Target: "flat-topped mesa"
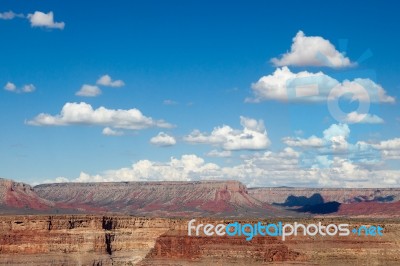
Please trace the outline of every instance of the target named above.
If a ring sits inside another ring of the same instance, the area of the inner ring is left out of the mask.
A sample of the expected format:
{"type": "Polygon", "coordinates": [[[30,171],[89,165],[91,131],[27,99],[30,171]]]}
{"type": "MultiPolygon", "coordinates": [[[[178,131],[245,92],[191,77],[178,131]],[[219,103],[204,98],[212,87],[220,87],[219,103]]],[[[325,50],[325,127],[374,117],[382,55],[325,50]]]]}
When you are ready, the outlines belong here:
{"type": "Polygon", "coordinates": [[[73,188],[86,187],[122,187],[130,186],[134,187],[151,188],[161,188],[170,189],[177,186],[183,187],[186,186],[188,187],[193,186],[201,186],[209,188],[222,189],[228,190],[236,192],[247,192],[247,188],[244,184],[239,181],[233,180],[220,181],[214,180],[208,180],[204,181],[132,181],[110,182],[89,182],[85,183],[81,182],[55,183],[40,184],[34,187],[36,189],[41,189],[51,187],[69,187],[73,188]]]}
{"type": "Polygon", "coordinates": [[[147,182],[112,182],[90,183],[69,183],[45,184],[34,187],[35,191],[42,197],[57,203],[66,203],[87,210],[94,210],[115,211],[133,214],[160,215],[180,215],[183,213],[191,213],[195,215],[207,214],[228,213],[236,212],[240,209],[246,209],[261,208],[264,204],[248,195],[247,187],[239,181],[229,181],[195,181],[183,182],[179,181],[147,182]]]}
{"type": "Polygon", "coordinates": [[[192,181],[188,182],[174,181],[166,181],[162,182],[104,182],[82,183],[65,183],[43,184],[34,187],[35,191],[44,198],[56,201],[64,201],[78,198],[82,201],[84,197],[90,201],[103,199],[115,200],[125,200],[128,198],[142,198],[145,193],[147,198],[156,199],[165,199],[173,197],[180,197],[188,193],[191,198],[204,198],[211,199],[215,198],[215,192],[222,192],[230,194],[236,193],[248,194],[246,186],[238,181],[192,181]]]}

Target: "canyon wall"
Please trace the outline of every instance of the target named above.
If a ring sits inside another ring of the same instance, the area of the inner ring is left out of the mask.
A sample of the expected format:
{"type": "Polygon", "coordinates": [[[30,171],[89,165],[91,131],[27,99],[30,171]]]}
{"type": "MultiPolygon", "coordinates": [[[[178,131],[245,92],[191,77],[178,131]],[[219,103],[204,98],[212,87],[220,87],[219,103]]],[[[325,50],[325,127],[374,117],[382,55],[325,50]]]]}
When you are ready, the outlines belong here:
{"type": "MultiPolygon", "coordinates": [[[[400,241],[400,225],[398,220],[348,220],[332,218],[318,219],[322,224],[337,223],[348,223],[352,226],[369,225],[381,225],[384,229],[383,237],[363,236],[334,237],[312,236],[290,236],[284,242],[278,237],[256,237],[247,242],[244,237],[212,236],[187,236],[187,219],[154,218],[123,216],[65,215],[44,216],[30,215],[28,216],[0,216],[0,265],[22,265],[26,264],[45,265],[191,265],[261,265],[269,264],[280,265],[400,265],[400,241]]],[[[198,218],[196,222],[215,224],[232,222],[236,220],[202,218],[198,218]]],[[[316,219],[298,219],[297,222],[308,223],[315,223],[316,219]]],[[[258,220],[245,219],[240,222],[254,223],[258,220]]],[[[293,220],[279,220],[284,222],[295,222],[293,220]]],[[[275,224],[278,220],[268,220],[275,224]]]]}

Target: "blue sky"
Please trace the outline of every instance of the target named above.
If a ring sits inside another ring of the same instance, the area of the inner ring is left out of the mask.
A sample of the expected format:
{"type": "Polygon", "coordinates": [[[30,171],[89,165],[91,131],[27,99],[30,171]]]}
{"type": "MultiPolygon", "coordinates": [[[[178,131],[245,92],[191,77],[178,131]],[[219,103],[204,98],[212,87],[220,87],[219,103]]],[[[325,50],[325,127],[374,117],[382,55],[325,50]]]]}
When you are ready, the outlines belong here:
{"type": "Polygon", "coordinates": [[[0,8],[0,32],[3,37],[0,43],[0,122],[0,176],[34,184],[52,181],[96,181],[237,179],[251,186],[400,186],[400,172],[398,162],[400,158],[399,60],[400,34],[397,27],[400,23],[395,6],[381,4],[377,1],[367,1],[361,5],[344,1],[334,1],[326,9],[316,2],[281,1],[275,4],[264,1],[139,1],[99,1],[95,3],[78,1],[2,1],[0,8]],[[318,95],[299,98],[287,91],[299,88],[308,96],[318,88],[318,95]],[[327,106],[334,103],[343,111],[341,118],[327,106]],[[65,116],[59,116],[64,106],[65,116]]]}

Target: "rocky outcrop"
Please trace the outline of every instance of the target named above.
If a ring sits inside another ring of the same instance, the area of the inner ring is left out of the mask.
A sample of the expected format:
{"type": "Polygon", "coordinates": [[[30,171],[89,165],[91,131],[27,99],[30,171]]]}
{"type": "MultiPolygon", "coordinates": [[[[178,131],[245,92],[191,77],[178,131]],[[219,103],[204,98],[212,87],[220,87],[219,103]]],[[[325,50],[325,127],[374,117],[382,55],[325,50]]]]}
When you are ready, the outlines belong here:
{"type": "Polygon", "coordinates": [[[212,265],[224,263],[236,264],[239,262],[245,262],[249,265],[260,263],[264,263],[290,261],[294,261],[301,258],[300,253],[291,250],[281,241],[274,237],[256,237],[251,242],[247,241],[242,237],[205,237],[207,236],[191,237],[187,236],[187,232],[172,232],[170,231],[158,238],[153,249],[147,254],[146,258],[139,264],[144,265],[151,265],[158,261],[166,260],[178,264],[183,264],[191,262],[201,262],[205,264],[212,265]]]}
{"type": "Polygon", "coordinates": [[[21,209],[29,212],[36,211],[38,212],[43,211],[47,211],[54,207],[55,204],[51,201],[46,199],[41,198],[34,190],[30,185],[23,183],[15,182],[11,180],[5,179],[0,178],[0,207],[1,213],[18,213],[21,209]]]}

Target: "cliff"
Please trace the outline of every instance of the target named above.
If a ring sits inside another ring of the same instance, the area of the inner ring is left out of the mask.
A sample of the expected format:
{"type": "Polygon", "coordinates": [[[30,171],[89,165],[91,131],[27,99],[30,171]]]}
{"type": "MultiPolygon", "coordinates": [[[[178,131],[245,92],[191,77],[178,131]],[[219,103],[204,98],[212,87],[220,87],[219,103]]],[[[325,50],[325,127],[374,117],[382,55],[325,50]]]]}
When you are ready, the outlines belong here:
{"type": "MultiPolygon", "coordinates": [[[[125,216],[67,215],[36,215],[14,216],[0,216],[0,265],[168,265],[263,265],[267,264],[282,265],[397,265],[400,260],[398,234],[400,227],[398,220],[349,220],[328,218],[318,220],[324,224],[349,222],[351,227],[372,224],[379,224],[384,227],[384,235],[380,237],[365,236],[331,237],[315,236],[311,237],[302,235],[292,236],[283,241],[278,237],[256,237],[247,242],[244,237],[192,236],[187,236],[187,226],[189,219],[153,218],[125,216]]],[[[201,218],[196,221],[204,224],[208,223],[213,224],[232,222],[236,220],[201,218]]],[[[315,219],[296,219],[296,221],[306,224],[315,223],[315,219]]],[[[246,219],[240,222],[254,223],[258,220],[246,219]]],[[[279,220],[284,222],[293,222],[293,220],[279,220]]],[[[275,224],[278,220],[267,220],[275,224]]]]}

